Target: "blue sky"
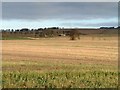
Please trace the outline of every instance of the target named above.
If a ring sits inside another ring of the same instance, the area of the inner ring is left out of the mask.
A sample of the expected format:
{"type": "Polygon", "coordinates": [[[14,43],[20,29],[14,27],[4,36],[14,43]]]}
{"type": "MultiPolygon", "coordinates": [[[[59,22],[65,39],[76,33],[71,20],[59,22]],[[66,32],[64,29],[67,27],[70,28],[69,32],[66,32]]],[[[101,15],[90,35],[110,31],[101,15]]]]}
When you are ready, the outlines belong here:
{"type": "Polygon", "coordinates": [[[2,5],[2,27],[0,27],[2,29],[12,29],[31,28],[37,28],[52,27],[56,26],[54,27],[78,28],[97,28],[101,26],[117,26],[118,24],[118,3],[116,2],[94,2],[43,2],[45,3],[41,2],[3,2],[2,5]]]}

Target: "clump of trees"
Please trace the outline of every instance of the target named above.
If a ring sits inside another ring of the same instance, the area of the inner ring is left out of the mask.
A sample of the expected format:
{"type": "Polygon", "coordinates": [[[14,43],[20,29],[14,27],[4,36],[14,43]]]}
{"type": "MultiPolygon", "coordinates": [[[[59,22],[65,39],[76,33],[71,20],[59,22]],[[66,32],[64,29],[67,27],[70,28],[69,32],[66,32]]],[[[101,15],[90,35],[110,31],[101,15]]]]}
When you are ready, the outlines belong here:
{"type": "Polygon", "coordinates": [[[70,40],[76,40],[76,38],[80,39],[80,32],[77,30],[71,30],[70,33],[70,40]]]}

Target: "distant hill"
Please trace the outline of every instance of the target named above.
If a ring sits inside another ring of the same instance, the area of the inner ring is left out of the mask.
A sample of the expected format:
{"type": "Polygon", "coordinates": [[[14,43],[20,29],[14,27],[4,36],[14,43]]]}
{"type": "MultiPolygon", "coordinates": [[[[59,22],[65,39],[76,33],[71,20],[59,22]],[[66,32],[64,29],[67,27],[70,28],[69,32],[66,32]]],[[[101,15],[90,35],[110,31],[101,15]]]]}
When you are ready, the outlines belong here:
{"type": "Polygon", "coordinates": [[[118,34],[118,29],[79,29],[80,33],[85,34],[118,34]]]}

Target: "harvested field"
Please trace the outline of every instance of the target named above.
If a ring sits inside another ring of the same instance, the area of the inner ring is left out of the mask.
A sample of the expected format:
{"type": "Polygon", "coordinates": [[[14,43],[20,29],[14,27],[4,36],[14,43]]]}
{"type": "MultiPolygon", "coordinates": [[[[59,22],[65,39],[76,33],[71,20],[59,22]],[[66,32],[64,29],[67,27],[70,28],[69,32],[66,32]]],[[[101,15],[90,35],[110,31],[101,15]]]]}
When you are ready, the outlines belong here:
{"type": "Polygon", "coordinates": [[[2,40],[2,56],[3,68],[2,66],[3,72],[3,87],[14,88],[19,87],[23,88],[24,87],[44,87],[53,88],[58,87],[73,88],[77,87],[82,88],[92,88],[97,87],[95,88],[105,87],[109,88],[110,87],[118,87],[118,37],[114,35],[114,36],[99,38],[101,37],[94,37],[84,36],[79,40],[72,41],[65,37],[66,38],[43,38],[35,40],[2,40]]]}

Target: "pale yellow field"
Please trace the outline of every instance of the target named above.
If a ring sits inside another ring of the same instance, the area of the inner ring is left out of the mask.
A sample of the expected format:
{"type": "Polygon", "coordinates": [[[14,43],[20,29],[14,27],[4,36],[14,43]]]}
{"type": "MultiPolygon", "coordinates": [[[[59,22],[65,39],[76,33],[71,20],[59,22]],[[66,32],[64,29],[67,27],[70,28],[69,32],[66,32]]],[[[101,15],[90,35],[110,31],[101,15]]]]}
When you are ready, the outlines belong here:
{"type": "Polygon", "coordinates": [[[3,59],[3,65],[6,63],[18,63],[24,61],[31,62],[31,61],[39,63],[54,63],[63,64],[61,63],[68,64],[76,64],[74,65],[83,64],[98,64],[113,65],[117,66],[118,61],[118,42],[117,37],[107,37],[106,40],[101,40],[97,39],[97,38],[93,40],[91,38],[87,38],[83,37],[85,38],[81,38],[81,40],[70,41],[68,38],[60,38],[54,39],[56,38],[50,39],[31,40],[6,40],[2,41],[3,47],[2,45],[3,59]]]}

